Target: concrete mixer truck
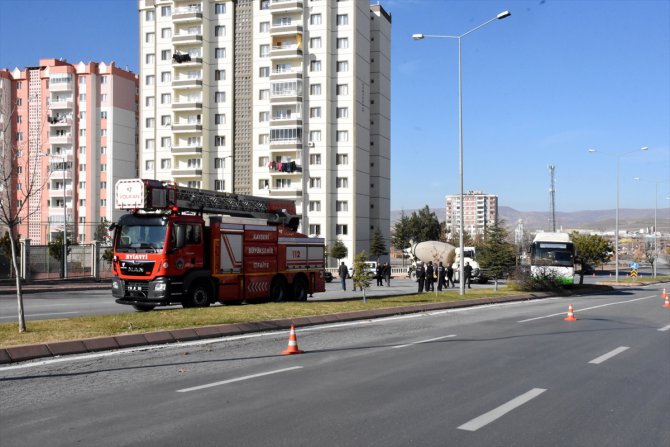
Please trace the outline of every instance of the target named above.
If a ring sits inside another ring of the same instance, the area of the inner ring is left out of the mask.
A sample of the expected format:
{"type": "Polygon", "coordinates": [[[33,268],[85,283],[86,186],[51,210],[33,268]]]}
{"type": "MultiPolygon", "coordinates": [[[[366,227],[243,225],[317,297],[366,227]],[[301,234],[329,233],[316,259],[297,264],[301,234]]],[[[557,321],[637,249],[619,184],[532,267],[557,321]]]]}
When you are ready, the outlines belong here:
{"type": "MultiPolygon", "coordinates": [[[[407,276],[413,280],[416,280],[416,267],[418,262],[423,262],[426,264],[430,261],[437,266],[441,261],[445,267],[451,262],[454,270],[454,281],[459,281],[460,249],[450,244],[438,241],[427,241],[416,243],[410,241],[410,247],[403,250],[406,256],[411,260],[411,264],[408,268],[407,272],[407,276]]],[[[475,259],[476,247],[464,247],[464,262],[469,262],[473,268],[472,273],[472,278],[473,282],[484,283],[488,280],[481,271],[479,265],[475,259]]]]}

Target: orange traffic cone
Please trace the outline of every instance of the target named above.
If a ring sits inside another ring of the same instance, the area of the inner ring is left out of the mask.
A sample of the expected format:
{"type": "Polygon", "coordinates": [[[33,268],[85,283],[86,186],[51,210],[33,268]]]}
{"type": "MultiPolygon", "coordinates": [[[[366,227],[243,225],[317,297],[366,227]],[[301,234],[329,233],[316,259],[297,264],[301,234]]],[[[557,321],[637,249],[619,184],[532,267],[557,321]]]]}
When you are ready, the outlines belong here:
{"type": "Polygon", "coordinates": [[[670,300],[667,293],[665,288],[663,288],[662,297],[664,300],[665,301],[663,307],[670,307],[670,300]]]}
{"type": "Polygon", "coordinates": [[[294,325],[291,325],[289,338],[288,345],[287,349],[282,352],[283,355],[302,354],[304,351],[298,349],[297,340],[294,325]]]}
{"type": "Polygon", "coordinates": [[[574,316],[572,304],[570,304],[568,310],[567,317],[563,319],[566,321],[577,321],[576,317],[574,316]]]}

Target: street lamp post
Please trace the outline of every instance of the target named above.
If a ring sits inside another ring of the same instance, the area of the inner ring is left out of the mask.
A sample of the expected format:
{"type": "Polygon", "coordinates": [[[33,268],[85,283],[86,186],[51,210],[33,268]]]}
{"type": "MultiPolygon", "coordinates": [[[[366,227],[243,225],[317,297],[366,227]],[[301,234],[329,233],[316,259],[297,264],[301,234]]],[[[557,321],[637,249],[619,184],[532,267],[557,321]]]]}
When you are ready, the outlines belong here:
{"type": "Polygon", "coordinates": [[[463,175],[463,131],[462,108],[462,62],[461,39],[475,31],[494,21],[504,19],[512,14],[508,11],[503,11],[493,18],[479,25],[460,35],[442,35],[412,34],[413,40],[421,40],[425,38],[437,38],[456,39],[458,42],[458,86],[459,91],[458,95],[459,121],[459,195],[460,205],[459,228],[459,248],[460,252],[459,259],[459,291],[460,295],[464,295],[465,291],[464,286],[464,202],[463,175]]]}
{"type": "Polygon", "coordinates": [[[614,237],[615,243],[615,282],[619,282],[619,200],[619,196],[620,160],[623,156],[641,151],[647,151],[648,147],[644,146],[639,149],[617,154],[602,153],[594,149],[588,149],[588,153],[600,153],[603,155],[612,156],[616,158],[616,201],[615,224],[615,233],[614,237]]]}
{"type": "MultiPolygon", "coordinates": [[[[648,182],[650,183],[654,183],[655,187],[655,194],[654,217],[654,224],[653,228],[654,234],[653,239],[654,243],[653,272],[654,279],[657,275],[658,246],[657,243],[657,220],[658,198],[658,185],[667,181],[657,181],[655,182],[648,182]]],[[[645,181],[639,177],[634,177],[634,181],[645,181]]]]}

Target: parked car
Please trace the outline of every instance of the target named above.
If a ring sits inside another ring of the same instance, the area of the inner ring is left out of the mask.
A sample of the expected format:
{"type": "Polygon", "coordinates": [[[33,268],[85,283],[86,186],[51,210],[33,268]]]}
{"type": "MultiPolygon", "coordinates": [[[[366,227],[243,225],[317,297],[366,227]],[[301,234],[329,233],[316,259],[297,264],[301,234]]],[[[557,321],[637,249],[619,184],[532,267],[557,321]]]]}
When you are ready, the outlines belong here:
{"type": "Polygon", "coordinates": [[[325,271],[324,278],[327,283],[328,283],[332,282],[333,278],[333,274],[330,272],[329,271],[325,271]]]}
{"type": "MultiPolygon", "coordinates": [[[[375,261],[365,261],[364,266],[365,264],[365,270],[370,278],[374,278],[376,275],[377,266],[377,262],[375,261]]],[[[349,277],[352,277],[353,271],[353,265],[349,267],[349,277]]]]}

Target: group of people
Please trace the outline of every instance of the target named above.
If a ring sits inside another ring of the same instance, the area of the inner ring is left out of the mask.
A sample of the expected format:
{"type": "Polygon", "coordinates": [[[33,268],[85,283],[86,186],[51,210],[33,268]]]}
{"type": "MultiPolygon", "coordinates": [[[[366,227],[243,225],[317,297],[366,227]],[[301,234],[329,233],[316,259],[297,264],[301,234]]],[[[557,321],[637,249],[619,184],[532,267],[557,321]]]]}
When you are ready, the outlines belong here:
{"type": "MultiPolygon", "coordinates": [[[[383,286],[385,281],[386,286],[390,287],[391,272],[391,268],[390,263],[386,262],[382,265],[378,265],[376,269],[375,276],[377,282],[377,286],[383,286]]],[[[349,270],[344,262],[342,262],[338,269],[338,273],[343,291],[347,290],[346,289],[346,279],[351,276],[353,276],[353,268],[350,276],[349,270]]],[[[353,287],[352,291],[356,291],[356,285],[353,281],[353,287]]]]}
{"type": "MultiPolygon", "coordinates": [[[[442,262],[435,266],[431,260],[425,266],[423,262],[418,262],[416,269],[416,275],[419,293],[426,291],[426,292],[435,291],[434,284],[437,281],[437,291],[440,291],[444,288],[455,287],[453,279],[454,271],[450,264],[445,268],[442,262]]],[[[464,267],[464,275],[465,283],[470,289],[472,269],[468,261],[464,267]]]]}

